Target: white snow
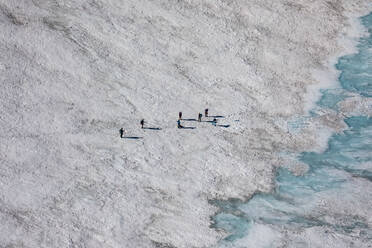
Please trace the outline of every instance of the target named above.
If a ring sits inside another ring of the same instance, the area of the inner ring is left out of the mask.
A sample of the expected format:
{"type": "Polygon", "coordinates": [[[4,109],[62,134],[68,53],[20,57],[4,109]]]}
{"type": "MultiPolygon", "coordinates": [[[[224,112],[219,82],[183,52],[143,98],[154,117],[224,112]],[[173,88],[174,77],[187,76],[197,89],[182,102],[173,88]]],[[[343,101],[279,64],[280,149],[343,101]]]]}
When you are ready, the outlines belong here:
{"type": "Polygon", "coordinates": [[[256,0],[252,1],[196,0],[56,0],[52,1],[34,0],[0,0],[0,79],[2,83],[0,94],[0,127],[2,131],[0,146],[0,247],[206,247],[215,244],[223,235],[210,227],[210,216],[217,210],[208,203],[208,199],[246,198],[256,191],[272,190],[273,167],[281,161],[279,153],[283,151],[298,152],[317,145],[316,128],[309,128],[297,134],[290,134],[283,124],[292,117],[303,114],[312,103],[305,94],[311,85],[329,85],[312,75],[314,71],[330,70],[326,65],[331,57],[346,51],[348,46],[337,41],[349,33],[353,17],[368,13],[367,0],[349,1],[286,1],[256,0]],[[210,123],[182,122],[197,129],[178,130],[176,126],[178,112],[182,111],[185,118],[195,118],[205,108],[209,108],[211,115],[224,115],[218,124],[231,124],[229,128],[213,127],[210,123]],[[139,122],[143,117],[149,127],[161,127],[160,131],[139,129],[139,122]],[[119,127],[125,128],[127,135],[143,139],[119,139],[119,127]]]}

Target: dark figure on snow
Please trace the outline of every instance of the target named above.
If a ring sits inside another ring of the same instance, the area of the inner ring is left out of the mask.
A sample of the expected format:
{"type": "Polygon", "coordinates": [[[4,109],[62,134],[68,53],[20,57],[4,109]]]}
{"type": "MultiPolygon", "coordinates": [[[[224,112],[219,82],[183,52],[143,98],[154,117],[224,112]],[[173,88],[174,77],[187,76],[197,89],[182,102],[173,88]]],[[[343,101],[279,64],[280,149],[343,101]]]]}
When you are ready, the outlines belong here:
{"type": "Polygon", "coordinates": [[[182,120],[182,112],[179,112],[179,120],[182,120]]]}
{"type": "Polygon", "coordinates": [[[201,122],[202,116],[202,114],[200,112],[198,115],[198,122],[201,122]]]}
{"type": "Polygon", "coordinates": [[[205,109],[205,117],[208,117],[208,109],[205,109]]]}
{"type": "Polygon", "coordinates": [[[212,125],[216,126],[217,122],[217,119],[215,117],[212,122],[212,125]]]}
{"type": "Polygon", "coordinates": [[[124,133],[124,129],[122,128],[121,127],[119,131],[120,133],[120,138],[123,138],[124,133]]]}
{"type": "Polygon", "coordinates": [[[145,122],[143,118],[140,122],[142,130],[144,128],[144,124],[145,122]]]}
{"type": "Polygon", "coordinates": [[[177,122],[177,127],[179,128],[183,128],[182,124],[181,126],[181,121],[179,119],[177,122]]]}

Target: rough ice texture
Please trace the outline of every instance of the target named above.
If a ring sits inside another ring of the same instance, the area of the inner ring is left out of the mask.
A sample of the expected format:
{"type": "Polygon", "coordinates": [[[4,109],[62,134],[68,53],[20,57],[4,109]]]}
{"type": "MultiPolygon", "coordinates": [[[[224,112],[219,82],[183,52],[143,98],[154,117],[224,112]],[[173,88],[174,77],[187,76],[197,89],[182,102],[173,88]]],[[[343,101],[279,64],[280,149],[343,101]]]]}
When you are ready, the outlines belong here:
{"type": "MultiPolygon", "coordinates": [[[[0,104],[0,247],[206,247],[214,244],[223,235],[210,227],[210,216],[215,210],[207,201],[214,198],[246,198],[256,191],[271,190],[274,167],[284,162],[277,153],[302,151],[317,145],[316,127],[306,127],[299,133],[288,132],[287,122],[289,118],[303,114],[306,106],[305,96],[308,86],[323,82],[312,77],[312,70],[328,70],[327,58],[343,52],[346,48],[336,41],[350,31],[350,17],[365,14],[367,1],[278,0],[234,1],[210,0],[88,0],[84,1],[72,0],[0,0],[0,77],[1,83],[0,104]],[[207,106],[211,115],[225,115],[220,124],[231,124],[229,128],[214,127],[208,123],[184,122],[198,128],[181,130],[176,128],[177,113],[182,110],[185,118],[195,118],[207,106]],[[161,131],[139,129],[139,121],[142,117],[150,127],[162,127],[161,131]],[[124,127],[128,136],[137,136],[143,139],[119,139],[119,127],[124,127]]],[[[317,121],[337,129],[341,124],[330,114],[317,121]]]]}

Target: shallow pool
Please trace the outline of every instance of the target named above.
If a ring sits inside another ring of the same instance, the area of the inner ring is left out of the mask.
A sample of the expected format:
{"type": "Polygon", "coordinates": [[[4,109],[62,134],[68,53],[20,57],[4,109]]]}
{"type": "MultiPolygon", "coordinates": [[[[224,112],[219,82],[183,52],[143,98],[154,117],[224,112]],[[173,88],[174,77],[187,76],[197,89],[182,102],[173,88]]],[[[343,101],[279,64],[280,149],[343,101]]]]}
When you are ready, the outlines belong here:
{"type": "MultiPolygon", "coordinates": [[[[219,247],[275,247],[286,244],[298,247],[317,247],[316,242],[309,233],[313,230],[324,230],[326,236],[332,234],[332,240],[337,240],[346,247],[353,244],[355,240],[360,240],[363,244],[372,240],[372,232],[367,220],[356,213],[354,215],[336,205],[332,207],[329,202],[343,202],[338,199],[331,199],[345,195],[345,204],[352,204],[362,198],[359,193],[363,194],[363,185],[372,184],[372,118],[367,116],[353,116],[344,120],[348,127],[343,133],[333,135],[329,141],[327,150],[322,153],[306,152],[299,155],[299,160],[309,165],[309,171],[302,176],[296,176],[287,170],[282,168],[277,171],[275,191],[269,194],[256,194],[247,203],[235,200],[213,202],[222,210],[213,218],[215,227],[223,229],[231,234],[219,243],[219,247]],[[307,236],[297,236],[296,232],[309,235],[307,236]],[[361,180],[361,184],[356,185],[357,180],[361,180]],[[324,201],[324,208],[319,208],[324,201]],[[295,241],[285,241],[295,239],[295,241]]],[[[348,97],[348,92],[357,93],[363,97],[372,97],[372,13],[362,18],[362,22],[368,29],[371,36],[361,38],[358,48],[358,53],[340,58],[336,66],[341,72],[339,79],[343,89],[330,89],[322,91],[322,97],[317,104],[321,108],[329,108],[339,112],[337,104],[348,97]]],[[[356,204],[359,208],[366,205],[356,204]]],[[[314,239],[321,238],[314,235],[314,239]]]]}

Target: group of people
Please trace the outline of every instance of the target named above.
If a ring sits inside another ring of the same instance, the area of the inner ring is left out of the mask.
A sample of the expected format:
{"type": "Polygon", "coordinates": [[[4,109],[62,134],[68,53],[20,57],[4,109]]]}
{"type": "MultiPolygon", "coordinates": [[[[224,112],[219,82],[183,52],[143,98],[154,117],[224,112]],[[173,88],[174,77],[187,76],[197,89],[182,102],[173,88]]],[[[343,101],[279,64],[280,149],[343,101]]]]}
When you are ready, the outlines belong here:
{"type": "MultiPolygon", "coordinates": [[[[124,138],[124,136],[125,130],[122,128],[119,129],[120,137],[120,138],[124,138]]],[[[140,123],[142,130],[144,127],[145,121],[143,120],[145,119],[141,119],[140,123]]]]}
{"type": "MultiPolygon", "coordinates": [[[[181,125],[182,116],[182,112],[179,112],[179,118],[177,122],[177,127],[179,128],[183,128],[185,127],[181,125]]],[[[124,138],[124,136],[125,130],[122,128],[121,127],[119,131],[120,135],[120,138],[124,138]]],[[[141,127],[141,129],[144,129],[145,121],[144,119],[141,119],[140,123],[141,127]]],[[[199,122],[202,122],[202,117],[204,116],[200,113],[199,112],[198,117],[197,121],[199,122]]],[[[211,121],[212,125],[216,126],[217,122],[217,119],[215,118],[211,121]]],[[[205,109],[204,114],[205,117],[208,117],[208,109],[205,109]]],[[[194,118],[193,120],[195,120],[194,118]]]]}
{"type": "MultiPolygon", "coordinates": [[[[179,128],[183,128],[185,127],[181,125],[182,116],[182,112],[179,112],[179,118],[177,122],[177,127],[179,128]]],[[[203,117],[201,113],[198,114],[198,118],[197,120],[198,122],[202,122],[202,117],[203,117]]],[[[208,109],[205,109],[204,113],[205,117],[208,117],[208,109]]],[[[212,122],[213,125],[216,126],[217,120],[215,117],[212,122]]]]}

